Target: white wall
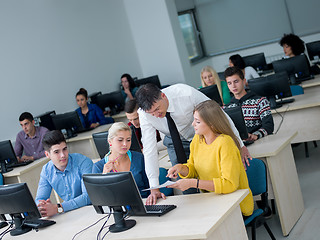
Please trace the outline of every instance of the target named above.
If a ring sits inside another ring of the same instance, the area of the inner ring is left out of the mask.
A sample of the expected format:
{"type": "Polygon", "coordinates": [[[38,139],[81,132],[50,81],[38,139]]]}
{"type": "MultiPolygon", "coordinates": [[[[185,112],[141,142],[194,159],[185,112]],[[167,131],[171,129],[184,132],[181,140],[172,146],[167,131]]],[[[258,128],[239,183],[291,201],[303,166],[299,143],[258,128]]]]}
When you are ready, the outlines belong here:
{"type": "Polygon", "coordinates": [[[122,0],[96,0],[92,1],[86,0],[68,0],[64,1],[48,0],[35,0],[21,1],[1,0],[0,5],[0,27],[1,31],[0,44],[1,48],[0,55],[1,102],[0,107],[1,118],[0,131],[0,140],[14,139],[20,128],[18,118],[22,112],[29,111],[35,116],[50,110],[54,110],[58,113],[74,110],[77,106],[75,100],[75,95],[80,87],[86,88],[89,93],[97,91],[108,92],[118,89],[121,73],[128,72],[134,76],[142,76],[141,68],[122,0]]]}

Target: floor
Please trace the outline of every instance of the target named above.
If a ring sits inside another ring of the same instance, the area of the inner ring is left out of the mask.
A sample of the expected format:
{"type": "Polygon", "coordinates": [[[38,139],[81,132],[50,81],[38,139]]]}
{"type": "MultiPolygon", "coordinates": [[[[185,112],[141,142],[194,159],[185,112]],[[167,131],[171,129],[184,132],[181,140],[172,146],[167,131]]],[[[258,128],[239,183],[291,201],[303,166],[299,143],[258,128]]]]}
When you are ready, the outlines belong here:
{"type": "MultiPolygon", "coordinates": [[[[306,159],[305,154],[304,145],[302,144],[293,147],[293,151],[301,188],[304,200],[305,210],[303,214],[288,236],[284,237],[282,234],[279,218],[277,214],[267,221],[268,224],[277,240],[285,239],[288,240],[316,240],[320,239],[319,235],[320,233],[320,141],[316,141],[319,147],[315,148],[312,142],[308,143],[310,157],[306,159]]],[[[257,240],[271,239],[263,226],[257,229],[257,240]]],[[[249,239],[251,239],[251,230],[247,228],[249,239]]]]}

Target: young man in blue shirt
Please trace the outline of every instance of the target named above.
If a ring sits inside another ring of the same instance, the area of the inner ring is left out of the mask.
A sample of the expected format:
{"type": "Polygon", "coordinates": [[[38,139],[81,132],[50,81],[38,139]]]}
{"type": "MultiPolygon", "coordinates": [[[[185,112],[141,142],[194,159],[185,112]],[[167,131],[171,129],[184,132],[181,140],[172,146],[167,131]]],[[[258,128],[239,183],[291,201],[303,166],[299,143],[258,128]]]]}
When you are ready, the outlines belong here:
{"type": "Polygon", "coordinates": [[[83,155],[77,153],[69,154],[68,151],[66,141],[62,133],[58,129],[47,133],[44,137],[42,142],[45,150],[45,154],[51,161],[44,165],[41,172],[37,193],[36,200],[40,212],[42,216],[50,216],[75,209],[90,204],[90,200],[87,193],[82,178],[82,174],[91,173],[93,164],[92,160],[83,155]],[[52,187],[64,202],[60,204],[54,204],[49,200],[52,189],[52,187]]]}

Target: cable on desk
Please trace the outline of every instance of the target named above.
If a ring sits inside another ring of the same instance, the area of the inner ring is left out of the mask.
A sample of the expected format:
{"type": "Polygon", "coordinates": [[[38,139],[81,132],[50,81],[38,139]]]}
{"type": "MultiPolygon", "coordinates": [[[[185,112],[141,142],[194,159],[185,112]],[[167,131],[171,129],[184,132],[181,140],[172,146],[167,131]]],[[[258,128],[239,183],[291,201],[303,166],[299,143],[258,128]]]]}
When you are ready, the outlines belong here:
{"type": "Polygon", "coordinates": [[[277,114],[280,115],[281,119],[280,123],[278,127],[278,128],[274,134],[277,134],[283,122],[284,118],[285,115],[288,110],[288,109],[290,105],[287,105],[287,107],[282,116],[281,112],[280,114],[276,109],[274,109],[277,114]]]}
{"type": "Polygon", "coordinates": [[[2,240],[4,236],[12,230],[11,228],[13,227],[13,221],[11,221],[7,228],[2,232],[0,234],[0,240],[2,240]]]}
{"type": "Polygon", "coordinates": [[[76,236],[90,228],[97,224],[99,222],[107,217],[108,217],[109,219],[110,215],[109,213],[108,215],[104,216],[98,220],[94,223],[85,228],[78,232],[73,236],[72,240],[74,240],[76,236]]]}

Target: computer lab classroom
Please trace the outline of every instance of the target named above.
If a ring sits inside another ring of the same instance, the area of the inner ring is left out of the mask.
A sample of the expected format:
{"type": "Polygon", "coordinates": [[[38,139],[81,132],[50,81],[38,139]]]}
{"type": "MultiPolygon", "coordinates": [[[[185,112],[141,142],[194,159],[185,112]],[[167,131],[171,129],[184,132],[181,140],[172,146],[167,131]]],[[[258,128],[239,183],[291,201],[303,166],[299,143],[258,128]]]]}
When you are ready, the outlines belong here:
{"type": "MultiPolygon", "coordinates": [[[[1,108],[0,141],[9,140],[14,144],[17,133],[21,130],[18,119],[21,112],[29,112],[36,116],[53,111],[58,114],[69,112],[78,108],[75,97],[79,88],[85,88],[89,94],[100,93],[104,94],[119,91],[122,73],[128,73],[137,80],[157,75],[162,86],[184,83],[197,89],[201,86],[200,71],[205,66],[211,66],[219,73],[223,73],[228,66],[230,56],[236,54],[248,59],[259,54],[264,57],[265,65],[261,66],[251,62],[261,77],[274,74],[273,62],[283,60],[285,56],[279,41],[286,34],[294,33],[304,41],[306,48],[304,53],[312,70],[320,68],[320,31],[319,16],[320,2],[316,0],[273,0],[265,1],[243,0],[69,0],[62,1],[52,0],[0,0],[0,44],[1,108]]],[[[262,159],[267,165],[268,194],[272,215],[257,224],[256,239],[272,239],[263,223],[267,224],[275,239],[318,239],[320,215],[320,191],[317,183],[320,176],[319,148],[320,132],[320,71],[310,72],[310,78],[290,83],[303,90],[303,94],[290,96],[295,100],[271,111],[274,119],[274,134],[259,140],[247,147],[252,157],[262,159]]],[[[216,199],[212,202],[221,206],[209,212],[200,207],[202,198],[185,206],[185,215],[173,212],[159,218],[135,217],[137,225],[127,232],[106,235],[107,239],[252,239],[252,228],[245,225],[238,215],[239,203],[244,196],[222,213],[218,211],[229,201],[216,199]],[[229,226],[239,226],[236,230],[229,226]]],[[[75,210],[57,217],[55,226],[14,237],[7,234],[2,239],[95,239],[95,234],[73,236],[91,223],[87,221],[81,226],[75,226],[82,215],[90,212],[90,220],[97,220],[101,217],[92,209],[82,213],[75,210]]],[[[34,198],[41,169],[45,163],[33,163],[36,167],[4,174],[4,182],[27,182],[34,198]],[[33,176],[32,180],[25,176],[26,172],[33,176]]],[[[90,133],[79,133],[76,140],[67,141],[69,152],[80,152],[92,159],[99,158],[90,133]]],[[[115,121],[128,122],[123,111],[114,116],[115,121]]],[[[160,165],[171,167],[164,155],[159,156],[160,165]]]]}

